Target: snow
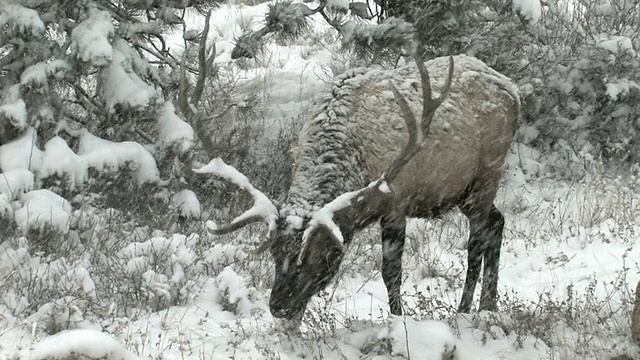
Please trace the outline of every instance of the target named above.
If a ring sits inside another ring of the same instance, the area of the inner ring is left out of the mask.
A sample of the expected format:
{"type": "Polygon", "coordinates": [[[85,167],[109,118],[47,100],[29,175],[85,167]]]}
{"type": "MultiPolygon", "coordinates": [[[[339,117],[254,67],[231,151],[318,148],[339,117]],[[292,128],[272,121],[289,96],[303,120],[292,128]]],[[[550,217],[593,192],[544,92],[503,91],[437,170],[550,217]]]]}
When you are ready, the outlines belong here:
{"type": "Polygon", "coordinates": [[[160,108],[158,112],[158,128],[159,132],[157,142],[160,148],[176,147],[179,154],[183,154],[190,150],[194,145],[195,141],[193,127],[176,115],[174,104],[170,101],[166,101],[160,108]]]}
{"type": "Polygon", "coordinates": [[[319,210],[313,213],[307,227],[303,233],[301,251],[298,260],[298,265],[302,260],[311,236],[318,228],[323,227],[329,231],[334,239],[341,245],[345,242],[341,231],[338,226],[333,220],[335,213],[350,206],[355,198],[357,202],[362,200],[361,194],[366,191],[370,190],[377,187],[380,192],[385,193],[390,193],[391,191],[386,181],[385,182],[382,178],[372,182],[365,188],[342,194],[324,206],[319,210]]]}
{"type": "Polygon", "coordinates": [[[129,141],[119,142],[113,142],[97,137],[86,130],[81,130],[78,154],[82,156],[90,168],[93,168],[100,172],[105,171],[112,171],[116,172],[122,167],[128,166],[132,171],[136,180],[139,184],[150,183],[155,183],[162,184],[156,162],[151,153],[140,144],[136,142],[129,141]]]}
{"type": "Polygon", "coordinates": [[[153,103],[156,96],[156,91],[154,87],[142,79],[134,70],[133,66],[136,59],[131,59],[131,48],[124,40],[119,39],[114,42],[112,60],[105,69],[103,74],[104,84],[104,95],[107,107],[111,111],[115,110],[116,105],[126,105],[135,108],[146,107],[153,103]]]}
{"type": "Polygon", "coordinates": [[[636,55],[636,50],[634,49],[633,40],[626,36],[613,35],[605,34],[601,34],[595,38],[597,46],[615,55],[627,54],[633,57],[637,56],[636,55]]]}
{"type": "Polygon", "coordinates": [[[606,83],[606,89],[605,94],[609,97],[612,102],[618,100],[618,97],[627,95],[633,89],[640,90],[640,85],[634,81],[629,79],[616,79],[606,83]]]}
{"type": "Polygon", "coordinates": [[[45,179],[51,176],[55,175],[68,181],[70,188],[74,189],[78,186],[84,184],[88,178],[88,164],[86,160],[72,151],[69,147],[66,141],[60,137],[56,136],[48,141],[45,145],[42,164],[38,172],[38,179],[45,179]]]}
{"type": "Polygon", "coordinates": [[[0,11],[0,27],[4,27],[6,25],[15,26],[22,32],[30,31],[32,35],[37,36],[41,34],[45,31],[45,26],[42,20],[41,20],[37,11],[15,4],[5,4],[0,11]]]}
{"type": "Polygon", "coordinates": [[[59,77],[66,71],[70,70],[70,65],[64,60],[59,59],[46,63],[38,63],[27,68],[22,74],[20,80],[20,84],[26,86],[46,86],[48,77],[59,77]]]}
{"type": "Polygon", "coordinates": [[[16,169],[25,169],[32,170],[41,168],[43,154],[41,150],[37,148],[35,142],[37,135],[35,129],[31,128],[27,128],[27,129],[22,135],[22,136],[15,140],[0,146],[0,169],[4,172],[16,169]]]}
{"type": "Polygon", "coordinates": [[[32,190],[34,185],[34,174],[25,169],[14,169],[0,173],[0,194],[7,195],[8,198],[13,200],[23,193],[32,190]]]}
{"type": "Polygon", "coordinates": [[[409,358],[418,358],[426,360],[440,360],[445,357],[441,354],[451,353],[456,347],[456,339],[452,333],[448,325],[438,321],[416,321],[407,317],[390,316],[390,321],[389,328],[378,335],[379,338],[387,338],[391,341],[394,355],[400,355],[409,358]]]}
{"type": "Polygon", "coordinates": [[[70,219],[71,215],[71,206],[67,200],[56,194],[46,189],[29,191],[20,198],[21,207],[15,211],[15,221],[19,228],[24,232],[34,229],[41,230],[52,228],[60,232],[65,233],[69,230],[70,219]]]}
{"type": "Polygon", "coordinates": [[[89,17],[80,23],[73,29],[71,37],[72,42],[71,45],[77,57],[96,66],[104,66],[110,63],[113,58],[115,63],[123,60],[114,57],[112,46],[109,42],[115,31],[112,22],[110,14],[106,11],[99,10],[91,7],[88,11],[89,17]]]}
{"type": "Polygon", "coordinates": [[[196,195],[192,190],[185,189],[178,192],[172,196],[171,201],[171,207],[177,210],[180,215],[187,218],[200,218],[201,210],[200,203],[196,195]]]}
{"type": "Polygon", "coordinates": [[[103,358],[108,359],[131,360],[139,360],[140,358],[129,351],[115,338],[100,331],[83,329],[64,331],[34,344],[31,349],[21,350],[19,358],[24,359],[40,360],[51,359],[71,358],[80,356],[95,359],[103,358]]]}
{"type": "Polygon", "coordinates": [[[522,14],[526,18],[530,20],[535,23],[539,20],[542,12],[540,0],[513,0],[513,4],[514,8],[522,14]]]}
{"type": "Polygon", "coordinates": [[[12,126],[16,128],[21,130],[26,128],[27,124],[27,111],[25,102],[22,99],[18,99],[17,101],[0,105],[0,117],[4,117],[8,118],[12,126]]]}

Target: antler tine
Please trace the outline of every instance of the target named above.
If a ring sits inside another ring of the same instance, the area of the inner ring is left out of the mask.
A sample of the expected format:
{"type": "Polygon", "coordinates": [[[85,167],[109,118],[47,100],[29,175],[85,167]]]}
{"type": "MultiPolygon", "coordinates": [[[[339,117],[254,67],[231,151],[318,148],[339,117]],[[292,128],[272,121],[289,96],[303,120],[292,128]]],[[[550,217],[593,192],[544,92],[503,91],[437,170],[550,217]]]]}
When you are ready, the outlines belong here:
{"type": "Polygon", "coordinates": [[[395,85],[391,84],[391,88],[394,95],[395,99],[399,106],[409,134],[409,139],[407,144],[398,158],[396,158],[384,175],[384,178],[388,181],[392,181],[405,164],[416,154],[419,149],[419,143],[421,142],[418,137],[422,138],[420,135],[422,131],[417,125],[417,121],[405,98],[400,94],[395,85]]]}
{"type": "Polygon", "coordinates": [[[452,81],[454,66],[453,56],[449,56],[448,76],[442,89],[439,97],[433,99],[431,90],[429,74],[422,61],[421,60],[417,61],[417,66],[419,70],[421,77],[423,93],[423,111],[421,120],[422,122],[422,132],[426,135],[430,127],[436,109],[440,106],[449,93],[452,81]]]}
{"type": "Polygon", "coordinates": [[[247,211],[241,215],[235,218],[229,223],[219,228],[214,222],[209,220],[206,225],[208,232],[214,235],[224,235],[235,231],[243,227],[253,223],[261,221],[262,217],[258,215],[248,216],[247,211]]]}
{"type": "Polygon", "coordinates": [[[268,197],[253,186],[246,176],[233,167],[226,164],[219,158],[215,158],[206,165],[198,169],[193,169],[194,172],[202,174],[212,174],[223,178],[235,184],[250,193],[254,200],[253,206],[239,216],[235,218],[229,223],[218,228],[212,221],[207,222],[207,230],[214,235],[221,235],[229,233],[239,229],[249,224],[263,220],[268,224],[269,232],[272,234],[276,227],[276,221],[278,217],[278,209],[268,197]]]}
{"type": "Polygon", "coordinates": [[[401,169],[415,156],[422,146],[430,127],[435,111],[442,103],[448,94],[450,90],[453,75],[454,63],[453,57],[449,56],[448,76],[442,89],[439,97],[433,99],[432,94],[429,73],[421,59],[417,58],[416,62],[420,73],[423,93],[423,110],[421,119],[421,123],[418,127],[417,121],[405,98],[397,89],[392,83],[391,89],[402,113],[409,135],[409,139],[401,154],[395,160],[384,174],[384,179],[389,182],[393,181],[401,169]]]}

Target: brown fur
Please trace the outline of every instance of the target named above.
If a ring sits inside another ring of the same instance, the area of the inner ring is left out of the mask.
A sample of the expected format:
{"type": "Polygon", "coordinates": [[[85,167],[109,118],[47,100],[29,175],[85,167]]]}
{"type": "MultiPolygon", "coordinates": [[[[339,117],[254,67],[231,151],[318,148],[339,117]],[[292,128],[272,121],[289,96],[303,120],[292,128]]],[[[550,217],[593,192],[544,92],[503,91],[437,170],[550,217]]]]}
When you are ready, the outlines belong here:
{"type": "MultiPolygon", "coordinates": [[[[474,58],[459,56],[455,58],[453,83],[448,97],[436,112],[425,146],[402,171],[394,182],[394,187],[400,194],[400,200],[407,205],[406,215],[416,217],[429,217],[434,210],[438,212],[456,205],[474,181],[481,189],[476,196],[488,211],[495,196],[503,170],[504,160],[517,126],[520,108],[518,97],[508,80],[474,58]]],[[[362,96],[352,108],[355,112],[349,115],[354,121],[356,137],[362,140],[364,162],[371,182],[380,175],[400,152],[408,139],[407,131],[390,89],[390,81],[397,83],[399,79],[415,79],[416,69],[411,66],[380,79],[373,79],[366,86],[367,92],[378,96],[362,96]]],[[[425,64],[429,70],[433,92],[438,92],[443,84],[446,76],[447,58],[440,58],[425,64]]],[[[418,117],[421,110],[421,90],[416,80],[409,86],[397,86],[413,108],[414,112],[418,117]]]]}

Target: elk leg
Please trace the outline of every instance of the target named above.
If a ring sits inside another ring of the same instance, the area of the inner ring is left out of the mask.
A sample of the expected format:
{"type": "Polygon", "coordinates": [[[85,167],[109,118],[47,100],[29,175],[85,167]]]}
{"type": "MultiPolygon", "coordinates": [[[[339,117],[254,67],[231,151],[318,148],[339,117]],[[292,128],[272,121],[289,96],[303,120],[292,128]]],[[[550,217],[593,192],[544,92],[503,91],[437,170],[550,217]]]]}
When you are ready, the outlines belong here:
{"type": "Polygon", "coordinates": [[[398,315],[402,315],[402,301],[400,292],[402,283],[402,256],[404,248],[406,218],[403,216],[390,216],[381,218],[380,222],[382,237],[382,248],[383,252],[382,269],[382,277],[387,289],[389,305],[391,314],[398,315]]]}
{"type": "Polygon", "coordinates": [[[468,245],[467,264],[467,272],[461,300],[458,309],[459,312],[466,313],[470,312],[476,285],[479,278],[482,261],[483,245],[483,238],[481,235],[481,228],[474,226],[471,217],[470,220],[470,232],[468,245]]]}
{"type": "Polygon", "coordinates": [[[497,311],[497,306],[496,302],[497,298],[497,293],[500,255],[503,236],[504,222],[504,217],[496,207],[492,206],[487,222],[486,239],[486,246],[483,257],[484,261],[483,276],[483,282],[479,310],[497,311]]]}

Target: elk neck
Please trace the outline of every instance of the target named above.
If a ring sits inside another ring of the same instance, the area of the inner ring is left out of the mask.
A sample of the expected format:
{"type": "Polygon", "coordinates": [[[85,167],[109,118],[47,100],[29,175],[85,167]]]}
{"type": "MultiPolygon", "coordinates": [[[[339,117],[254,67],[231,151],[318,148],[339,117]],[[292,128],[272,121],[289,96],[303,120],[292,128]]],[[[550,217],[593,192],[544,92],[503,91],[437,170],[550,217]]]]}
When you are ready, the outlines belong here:
{"type": "Polygon", "coordinates": [[[361,72],[353,72],[340,78],[340,82],[334,85],[331,92],[320,101],[320,106],[314,117],[305,123],[300,134],[297,147],[292,150],[294,160],[292,172],[292,183],[285,203],[281,209],[281,216],[299,216],[308,220],[311,214],[343,193],[356,190],[367,185],[370,177],[363,165],[362,140],[357,138],[353,135],[353,119],[349,118],[353,102],[351,97],[354,92],[350,88],[349,80],[353,80],[359,76],[361,72]]]}

